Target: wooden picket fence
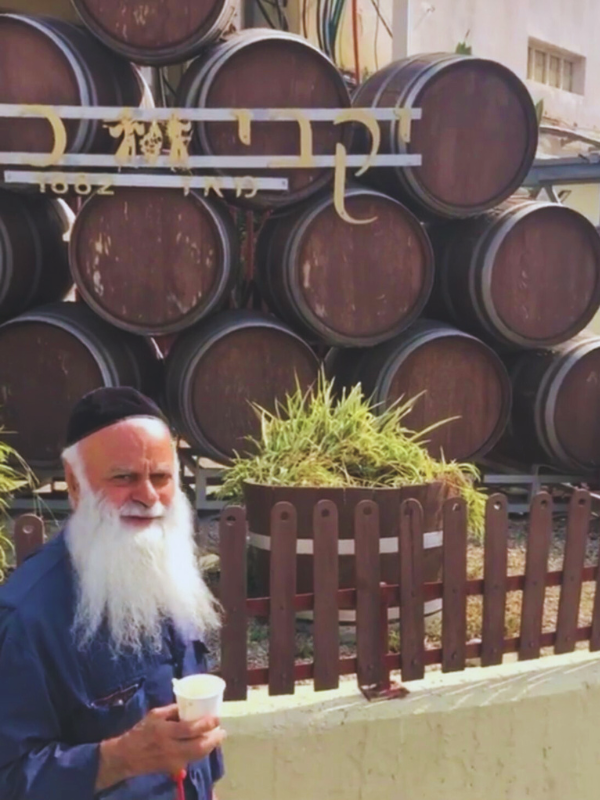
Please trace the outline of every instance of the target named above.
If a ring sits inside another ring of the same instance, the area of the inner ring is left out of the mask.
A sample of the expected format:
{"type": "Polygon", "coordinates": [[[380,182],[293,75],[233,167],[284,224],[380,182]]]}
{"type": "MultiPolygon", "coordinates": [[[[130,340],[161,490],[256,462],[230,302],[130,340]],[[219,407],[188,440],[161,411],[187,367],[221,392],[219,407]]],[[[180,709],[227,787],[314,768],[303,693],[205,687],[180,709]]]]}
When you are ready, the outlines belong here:
{"type": "MultiPolygon", "coordinates": [[[[483,579],[467,580],[467,511],[463,499],[447,500],[443,510],[443,580],[437,584],[423,582],[423,511],[417,500],[402,503],[398,539],[400,585],[387,585],[380,582],[379,517],[377,504],[362,500],[355,511],[355,547],[356,589],[338,589],[338,511],[333,501],[320,501],[314,508],[314,594],[296,594],[296,508],[290,503],[279,502],[271,511],[270,598],[247,598],[247,523],[243,508],[227,507],[220,517],[220,545],[221,567],[218,595],[224,609],[220,671],[227,684],[227,700],[245,700],[249,686],[268,685],[271,695],[294,694],[296,682],[310,680],[317,691],[337,688],[341,676],[354,674],[367,697],[392,696],[403,689],[390,681],[390,671],[400,671],[403,683],[423,678],[428,665],[440,664],[444,672],[464,670],[468,660],[479,659],[482,667],[501,664],[505,653],[517,653],[520,660],[540,658],[542,648],[553,647],[555,654],[573,652],[578,642],[589,642],[589,650],[600,650],[600,600],[598,567],[584,567],[591,514],[591,498],[587,490],[574,490],[568,513],[563,570],[547,571],[552,535],[552,499],[546,492],[536,495],[530,509],[525,575],[507,575],[508,517],[506,496],[493,494],[487,503],[483,579]],[[269,619],[269,652],[267,668],[248,668],[248,626],[251,616],[269,619]],[[313,611],[314,660],[310,663],[295,663],[296,614],[313,611]],[[356,656],[340,658],[338,609],[356,609],[356,656]],[[429,650],[425,645],[425,602],[443,600],[441,647],[429,650]],[[520,636],[505,639],[505,617],[507,592],[522,591],[520,636]],[[483,596],[482,641],[467,642],[467,597],[483,596]],[[546,587],[561,587],[556,626],[554,632],[542,632],[546,587]],[[592,625],[578,628],[582,584],[591,581],[596,583],[592,625]],[[389,607],[400,607],[400,653],[388,652],[389,607]]],[[[15,537],[19,562],[43,541],[43,522],[27,514],[16,521],[15,537]]]]}
{"type": "Polygon", "coordinates": [[[443,513],[443,580],[438,583],[423,583],[423,517],[421,505],[412,499],[402,503],[398,547],[401,586],[380,584],[379,527],[377,504],[363,500],[355,510],[356,589],[338,590],[338,519],[336,505],[323,500],[314,508],[314,594],[296,595],[296,510],[290,503],[279,503],[272,508],[271,525],[270,598],[246,599],[246,520],[242,508],[225,508],[220,523],[221,559],[220,598],[225,610],[220,672],[228,683],[228,700],[245,700],[248,686],[267,684],[272,695],[293,693],[297,680],[313,680],[315,691],[338,688],[340,676],[356,674],[361,687],[369,697],[393,693],[390,671],[400,671],[404,682],[422,679],[428,665],[440,664],[444,672],[464,670],[468,660],[479,659],[482,666],[501,665],[505,653],[517,653],[520,660],[540,658],[542,648],[553,647],[556,654],[573,651],[578,642],[589,641],[590,650],[600,650],[600,592],[596,591],[592,626],[578,627],[582,582],[598,581],[598,567],[584,567],[592,501],[587,491],[577,489],[573,494],[569,509],[563,570],[547,571],[552,535],[552,497],[540,492],[531,503],[525,575],[507,575],[508,517],[506,496],[497,494],[489,498],[486,513],[484,577],[467,581],[467,514],[464,500],[447,500],[443,513]],[[247,630],[250,616],[269,618],[269,668],[247,668],[247,630]],[[297,612],[314,611],[314,662],[295,664],[295,620],[297,612]],[[355,658],[340,658],[338,609],[356,609],[357,645],[355,658]],[[424,603],[437,599],[443,599],[441,648],[425,649],[424,603]],[[505,638],[505,617],[507,592],[523,592],[520,637],[505,638]],[[467,597],[483,596],[483,620],[481,642],[467,643],[467,597]],[[543,615],[546,587],[561,587],[555,632],[543,632],[543,615]],[[388,607],[400,607],[400,653],[388,653],[388,607]]]}

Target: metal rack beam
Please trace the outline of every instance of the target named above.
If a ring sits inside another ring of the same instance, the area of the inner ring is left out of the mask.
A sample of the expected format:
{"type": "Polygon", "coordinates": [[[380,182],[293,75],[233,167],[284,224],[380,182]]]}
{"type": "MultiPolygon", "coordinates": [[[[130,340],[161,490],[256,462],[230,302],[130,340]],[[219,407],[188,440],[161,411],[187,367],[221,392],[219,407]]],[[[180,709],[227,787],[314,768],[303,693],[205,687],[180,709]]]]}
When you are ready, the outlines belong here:
{"type": "Polygon", "coordinates": [[[523,185],[528,188],[543,187],[547,185],[553,185],[583,183],[600,183],[600,155],[591,157],[537,159],[525,180],[523,185]]]}

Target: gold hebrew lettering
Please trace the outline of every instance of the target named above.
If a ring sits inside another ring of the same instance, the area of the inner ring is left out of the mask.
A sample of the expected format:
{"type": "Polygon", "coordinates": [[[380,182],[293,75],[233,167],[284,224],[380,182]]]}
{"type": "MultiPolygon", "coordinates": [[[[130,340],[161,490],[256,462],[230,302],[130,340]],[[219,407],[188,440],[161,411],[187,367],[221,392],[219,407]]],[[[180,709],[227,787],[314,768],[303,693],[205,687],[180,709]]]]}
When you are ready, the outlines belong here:
{"type": "Polygon", "coordinates": [[[381,136],[379,124],[369,112],[363,109],[346,109],[338,115],[334,121],[335,125],[341,124],[345,122],[357,122],[365,126],[369,131],[371,135],[371,150],[364,163],[356,175],[361,176],[371,167],[374,159],[379,151],[381,136]]]}
{"type": "Polygon", "coordinates": [[[191,121],[183,122],[175,113],[169,120],[167,124],[167,135],[170,141],[170,152],[169,159],[172,164],[182,166],[188,163],[189,157],[189,146],[191,139],[192,124],[191,121]]]}
{"type": "Polygon", "coordinates": [[[247,146],[251,144],[251,134],[252,112],[248,109],[233,109],[231,112],[238,122],[238,135],[241,142],[247,146]]]}
{"type": "Polygon", "coordinates": [[[287,158],[276,159],[268,166],[276,168],[290,166],[290,163],[302,168],[309,168],[315,166],[313,150],[313,137],[311,123],[303,110],[297,109],[286,109],[284,110],[275,110],[271,112],[271,119],[277,119],[290,117],[298,124],[300,131],[300,153],[298,157],[293,159],[287,158]]]}
{"type": "Polygon", "coordinates": [[[351,224],[368,224],[375,221],[377,217],[359,220],[351,217],[348,213],[345,206],[346,168],[346,148],[341,143],[336,144],[335,167],[334,190],[334,207],[339,216],[345,221],[351,224]]]}
{"type": "Polygon", "coordinates": [[[45,105],[31,105],[29,106],[23,106],[23,112],[27,112],[33,116],[42,116],[50,123],[53,133],[53,148],[48,157],[36,161],[32,159],[31,164],[38,167],[47,167],[55,165],[60,161],[66,152],[67,142],[67,137],[65,125],[54,109],[45,105]]]}
{"type": "Polygon", "coordinates": [[[405,143],[409,143],[411,138],[412,111],[410,108],[402,107],[398,107],[394,109],[394,114],[399,121],[399,125],[398,134],[401,141],[405,143]]]}
{"type": "Polygon", "coordinates": [[[223,198],[222,187],[222,179],[217,177],[206,177],[204,185],[204,196],[208,196],[212,190],[221,198],[223,198]]]}
{"type": "Polygon", "coordinates": [[[140,140],[140,149],[142,154],[147,162],[152,165],[156,164],[163,148],[164,138],[160,124],[156,120],[151,123],[149,128],[140,140]]]}
{"type": "Polygon", "coordinates": [[[131,118],[130,113],[124,110],[121,119],[116,123],[111,123],[105,124],[109,131],[111,137],[117,139],[123,137],[115,155],[116,160],[122,163],[126,163],[132,160],[137,154],[137,136],[143,136],[145,133],[145,125],[141,122],[137,122],[131,118]]]}
{"type": "Polygon", "coordinates": [[[182,176],[182,184],[185,198],[189,195],[192,189],[191,182],[193,177],[189,176],[182,176]]]}
{"type": "Polygon", "coordinates": [[[246,191],[244,197],[249,199],[255,197],[258,192],[258,185],[257,181],[254,177],[250,176],[246,176],[243,180],[245,185],[246,191]]]}
{"type": "Polygon", "coordinates": [[[245,179],[243,178],[235,177],[234,180],[235,194],[236,198],[240,198],[243,192],[245,179]]]}

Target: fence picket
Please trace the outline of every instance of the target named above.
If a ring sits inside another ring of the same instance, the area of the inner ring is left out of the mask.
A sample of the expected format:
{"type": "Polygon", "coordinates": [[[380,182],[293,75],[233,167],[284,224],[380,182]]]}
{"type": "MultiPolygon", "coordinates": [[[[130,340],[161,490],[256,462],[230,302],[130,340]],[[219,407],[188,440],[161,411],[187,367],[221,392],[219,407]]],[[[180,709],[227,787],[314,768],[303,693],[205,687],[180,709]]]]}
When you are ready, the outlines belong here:
{"type": "Polygon", "coordinates": [[[399,547],[400,561],[400,582],[401,608],[400,619],[401,667],[403,680],[416,680],[424,677],[425,667],[425,641],[423,575],[423,509],[417,500],[407,500],[402,503],[400,515],[399,547]]]}
{"type": "Polygon", "coordinates": [[[585,562],[586,547],[591,513],[591,500],[589,492],[576,488],[570,500],[563,570],[563,579],[559,602],[555,649],[555,653],[560,654],[574,651],[577,640],[577,631],[582,588],[582,573],[585,562]]]}
{"type": "Polygon", "coordinates": [[[221,674],[227,685],[225,700],[245,700],[247,696],[247,606],[246,602],[247,584],[246,549],[246,519],[244,509],[237,507],[229,507],[224,510],[220,520],[220,599],[224,612],[224,623],[221,635],[221,674]]]}
{"type": "Polygon", "coordinates": [[[508,514],[506,497],[501,494],[495,494],[489,498],[486,509],[484,553],[484,586],[483,605],[482,650],[481,661],[483,667],[501,664],[503,660],[505,616],[507,585],[508,537],[508,514]]]}
{"type": "Polygon", "coordinates": [[[594,652],[600,650],[600,558],[595,568],[595,591],[590,641],[589,649],[594,652]]]}
{"type": "Polygon", "coordinates": [[[534,659],[540,657],[545,588],[545,584],[552,531],[552,499],[548,493],[542,492],[535,496],[531,506],[526,562],[521,619],[521,639],[519,651],[519,660],[534,659]]]}
{"type": "Polygon", "coordinates": [[[444,672],[458,671],[465,669],[466,655],[466,622],[467,600],[466,584],[467,578],[467,511],[465,501],[461,498],[455,498],[445,501],[443,512],[444,531],[443,552],[443,601],[442,624],[442,668],[444,672]]]}
{"type": "Polygon", "coordinates": [[[14,538],[16,563],[17,567],[21,565],[25,559],[43,545],[45,528],[43,519],[33,514],[24,514],[16,519],[14,527],[14,538]]]}
{"type": "Polygon", "coordinates": [[[381,667],[380,598],[379,508],[374,502],[365,500],[357,505],[355,512],[355,553],[357,597],[357,675],[360,686],[373,686],[382,680],[381,667]]]}
{"type": "Polygon", "coordinates": [[[278,502],[271,511],[270,604],[269,680],[269,691],[270,695],[293,694],[295,686],[295,612],[296,574],[297,520],[296,509],[292,504],[285,502],[278,502]]]}
{"type": "Polygon", "coordinates": [[[314,682],[315,690],[336,689],[339,685],[339,628],[337,594],[339,583],[338,526],[338,508],[332,501],[322,500],[315,506],[313,518],[314,542],[314,669],[314,682]]]}

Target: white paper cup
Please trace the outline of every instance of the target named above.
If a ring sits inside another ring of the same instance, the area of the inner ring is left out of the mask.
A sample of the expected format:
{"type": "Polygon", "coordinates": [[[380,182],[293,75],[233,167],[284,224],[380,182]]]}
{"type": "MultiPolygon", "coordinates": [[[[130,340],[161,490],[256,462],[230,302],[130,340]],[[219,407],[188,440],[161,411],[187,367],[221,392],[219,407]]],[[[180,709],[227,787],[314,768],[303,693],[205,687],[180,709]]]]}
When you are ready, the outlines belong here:
{"type": "Polygon", "coordinates": [[[173,679],[173,688],[179,711],[180,720],[192,722],[207,716],[220,717],[226,683],[218,676],[207,674],[190,675],[182,679],[173,679]]]}

